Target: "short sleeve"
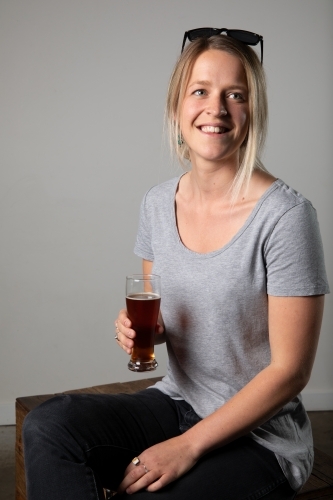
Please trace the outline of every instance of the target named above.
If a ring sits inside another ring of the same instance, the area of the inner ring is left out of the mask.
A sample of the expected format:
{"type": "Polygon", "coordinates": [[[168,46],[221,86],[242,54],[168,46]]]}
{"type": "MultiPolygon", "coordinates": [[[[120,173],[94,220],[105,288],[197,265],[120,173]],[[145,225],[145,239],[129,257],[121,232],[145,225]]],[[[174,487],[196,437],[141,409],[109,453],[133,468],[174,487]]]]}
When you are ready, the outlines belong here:
{"type": "Polygon", "coordinates": [[[329,293],[329,288],[325,268],[322,242],[316,212],[311,203],[306,200],[291,208],[282,215],[275,226],[269,238],[265,248],[265,258],[267,269],[267,293],[274,296],[300,296],[317,295],[329,293]]]}
{"type": "Polygon", "coordinates": [[[151,236],[152,232],[151,213],[149,209],[147,197],[148,192],[144,197],[141,204],[140,211],[139,224],[137,236],[134,248],[134,253],[138,256],[146,260],[152,261],[154,260],[154,256],[151,243],[152,239],[151,236]]]}

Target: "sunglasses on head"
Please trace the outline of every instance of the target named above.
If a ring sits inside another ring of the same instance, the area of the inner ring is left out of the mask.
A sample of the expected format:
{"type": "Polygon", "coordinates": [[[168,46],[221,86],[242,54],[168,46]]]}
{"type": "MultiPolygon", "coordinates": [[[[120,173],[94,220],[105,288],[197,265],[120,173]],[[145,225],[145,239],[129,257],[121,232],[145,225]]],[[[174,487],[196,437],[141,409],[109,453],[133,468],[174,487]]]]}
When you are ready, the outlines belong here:
{"type": "Polygon", "coordinates": [[[260,41],[261,51],[261,65],[263,61],[263,37],[255,33],[243,30],[231,29],[221,28],[223,29],[209,28],[199,28],[191,30],[185,32],[181,52],[183,52],[185,44],[187,39],[191,42],[199,38],[207,38],[224,33],[228,36],[233,38],[245,44],[250,45],[257,45],[260,41]]]}

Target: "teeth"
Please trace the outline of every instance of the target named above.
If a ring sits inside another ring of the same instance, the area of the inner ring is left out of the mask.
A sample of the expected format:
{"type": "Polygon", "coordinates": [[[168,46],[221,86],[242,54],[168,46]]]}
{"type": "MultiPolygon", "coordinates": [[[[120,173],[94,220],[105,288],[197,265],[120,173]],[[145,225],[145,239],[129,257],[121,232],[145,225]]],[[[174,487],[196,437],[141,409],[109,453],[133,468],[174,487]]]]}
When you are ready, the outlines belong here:
{"type": "Polygon", "coordinates": [[[203,126],[202,125],[201,130],[205,132],[218,133],[222,133],[226,130],[225,129],[224,127],[204,126],[203,126]]]}

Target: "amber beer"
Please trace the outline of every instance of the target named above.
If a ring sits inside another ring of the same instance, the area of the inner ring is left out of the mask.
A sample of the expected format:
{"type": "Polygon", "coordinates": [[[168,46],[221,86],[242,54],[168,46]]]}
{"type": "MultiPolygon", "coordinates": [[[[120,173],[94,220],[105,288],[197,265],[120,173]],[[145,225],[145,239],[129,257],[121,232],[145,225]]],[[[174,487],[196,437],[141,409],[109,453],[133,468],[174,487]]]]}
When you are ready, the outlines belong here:
{"type": "Polygon", "coordinates": [[[160,294],[160,280],[159,276],[153,275],[134,275],[127,278],[127,286],[126,301],[128,316],[132,323],[132,327],[136,334],[134,341],[134,345],[128,367],[131,371],[148,371],[155,370],[157,366],[154,351],[154,339],[159,312],[161,299],[160,294]]]}

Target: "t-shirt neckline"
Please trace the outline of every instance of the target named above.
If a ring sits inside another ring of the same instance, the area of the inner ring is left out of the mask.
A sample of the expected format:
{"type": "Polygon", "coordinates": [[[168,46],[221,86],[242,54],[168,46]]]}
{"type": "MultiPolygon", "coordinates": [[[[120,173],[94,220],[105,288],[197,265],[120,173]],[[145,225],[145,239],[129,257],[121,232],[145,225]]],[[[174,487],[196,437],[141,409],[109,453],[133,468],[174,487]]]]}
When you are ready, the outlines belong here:
{"type": "Polygon", "coordinates": [[[188,248],[182,241],[180,237],[177,225],[176,212],[176,195],[179,185],[181,178],[188,172],[184,172],[178,177],[174,188],[173,195],[172,211],[173,217],[173,229],[176,241],[185,253],[189,254],[196,258],[209,258],[213,257],[222,253],[232,246],[235,242],[245,231],[251,223],[255,217],[266,198],[280,185],[282,184],[282,181],[278,178],[271,184],[258,200],[250,214],[243,225],[231,239],[224,245],[220,248],[216,250],[210,252],[204,253],[197,252],[188,248]]]}

